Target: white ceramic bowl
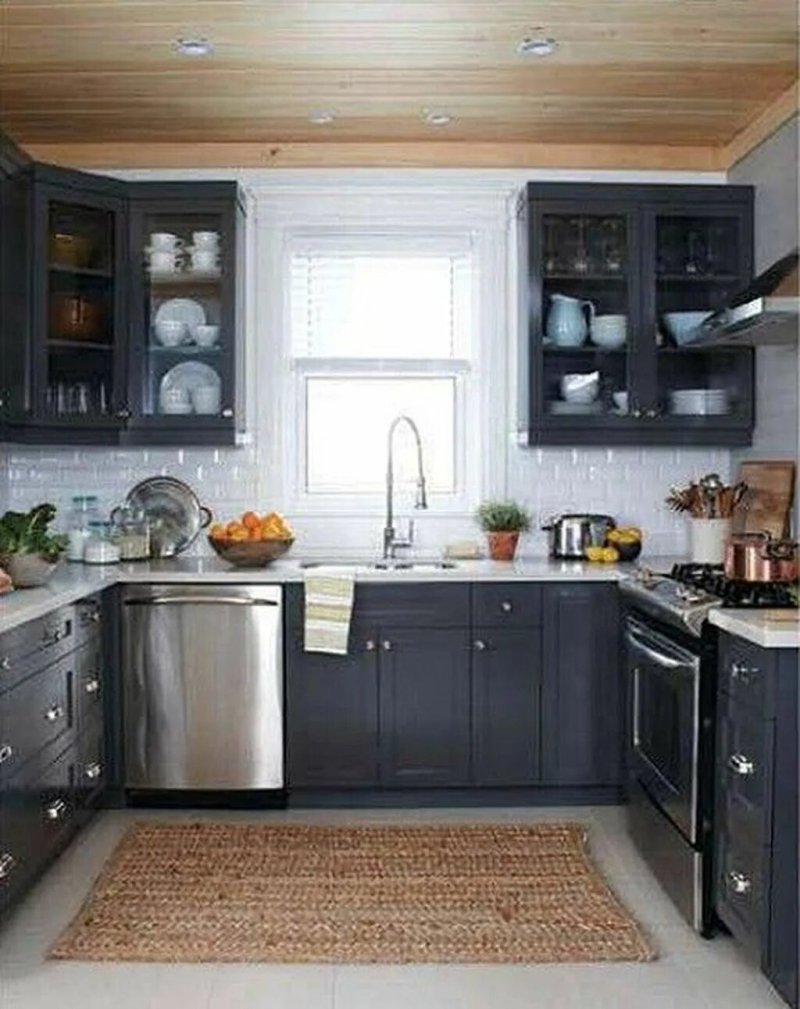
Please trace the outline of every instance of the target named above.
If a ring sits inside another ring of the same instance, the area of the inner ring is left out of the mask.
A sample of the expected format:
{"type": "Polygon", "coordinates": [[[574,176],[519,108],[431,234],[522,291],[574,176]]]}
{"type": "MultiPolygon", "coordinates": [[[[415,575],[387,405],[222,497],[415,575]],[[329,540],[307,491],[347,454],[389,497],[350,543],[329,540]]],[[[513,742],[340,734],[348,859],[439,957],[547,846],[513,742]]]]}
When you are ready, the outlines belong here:
{"type": "Polygon", "coordinates": [[[172,347],[180,345],[186,337],[187,333],[186,323],[181,321],[169,320],[160,320],[155,322],[155,332],[158,340],[163,346],[172,347]]]}
{"type": "Polygon", "coordinates": [[[605,349],[616,349],[625,345],[627,334],[627,317],[623,315],[602,315],[594,317],[591,324],[590,337],[592,343],[605,349]]]}
{"type": "Polygon", "coordinates": [[[192,335],[198,346],[206,348],[213,347],[217,342],[219,334],[219,325],[204,324],[193,327],[192,331],[192,335]]]}
{"type": "Polygon", "coordinates": [[[712,313],[707,311],[684,311],[682,312],[672,312],[664,314],[663,319],[668,332],[678,346],[689,342],[689,335],[712,313]]]}
{"type": "Polygon", "coordinates": [[[612,393],[612,399],[616,409],[621,413],[627,414],[629,409],[629,397],[627,391],[620,391],[612,393]]]}
{"type": "Polygon", "coordinates": [[[575,404],[586,404],[594,402],[597,398],[599,390],[599,371],[590,373],[569,373],[562,376],[560,386],[563,399],[567,402],[575,404]]]}

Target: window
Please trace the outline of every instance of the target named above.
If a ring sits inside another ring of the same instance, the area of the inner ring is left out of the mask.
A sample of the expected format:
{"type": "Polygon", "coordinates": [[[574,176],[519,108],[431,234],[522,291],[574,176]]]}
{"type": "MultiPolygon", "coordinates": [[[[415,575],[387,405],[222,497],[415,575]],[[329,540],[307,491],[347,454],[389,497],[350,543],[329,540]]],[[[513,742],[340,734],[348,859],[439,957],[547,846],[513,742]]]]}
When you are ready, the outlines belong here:
{"type": "MultiPolygon", "coordinates": [[[[399,413],[411,417],[420,430],[430,505],[433,510],[463,510],[472,460],[466,451],[474,373],[474,259],[471,234],[365,234],[293,236],[289,244],[289,344],[299,436],[295,493],[300,509],[359,503],[370,510],[380,502],[385,485],[388,428],[399,413]]],[[[416,488],[416,445],[406,425],[395,432],[395,481],[399,496],[416,488]]]]}

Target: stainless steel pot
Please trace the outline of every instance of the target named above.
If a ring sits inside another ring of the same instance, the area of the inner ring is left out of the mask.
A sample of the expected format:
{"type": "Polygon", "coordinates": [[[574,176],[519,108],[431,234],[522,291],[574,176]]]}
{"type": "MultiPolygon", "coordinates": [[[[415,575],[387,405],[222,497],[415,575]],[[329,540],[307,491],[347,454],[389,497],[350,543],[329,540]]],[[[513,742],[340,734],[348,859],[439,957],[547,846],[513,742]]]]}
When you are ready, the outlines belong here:
{"type": "Polygon", "coordinates": [[[549,533],[549,553],[551,557],[559,559],[582,559],[585,554],[585,549],[590,546],[604,546],[608,532],[616,526],[615,519],[606,515],[585,513],[587,514],[567,514],[550,519],[541,529],[549,533]]]}
{"type": "Polygon", "coordinates": [[[792,582],[797,580],[800,575],[800,565],[798,561],[798,545],[795,541],[773,539],[767,531],[762,533],[734,535],[727,543],[725,552],[724,571],[727,578],[752,582],[792,582]]]}

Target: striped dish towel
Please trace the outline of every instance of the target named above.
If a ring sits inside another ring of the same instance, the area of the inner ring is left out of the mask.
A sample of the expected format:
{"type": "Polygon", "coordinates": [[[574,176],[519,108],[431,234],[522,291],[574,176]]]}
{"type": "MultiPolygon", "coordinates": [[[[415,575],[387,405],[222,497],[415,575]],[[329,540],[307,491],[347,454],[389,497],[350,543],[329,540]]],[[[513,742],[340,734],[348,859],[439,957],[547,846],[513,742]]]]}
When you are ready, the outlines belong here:
{"type": "Polygon", "coordinates": [[[327,573],[321,569],[317,569],[312,573],[306,573],[304,580],[305,598],[304,633],[304,651],[341,655],[348,654],[348,644],[354,597],[355,572],[337,569],[335,573],[327,573]]]}

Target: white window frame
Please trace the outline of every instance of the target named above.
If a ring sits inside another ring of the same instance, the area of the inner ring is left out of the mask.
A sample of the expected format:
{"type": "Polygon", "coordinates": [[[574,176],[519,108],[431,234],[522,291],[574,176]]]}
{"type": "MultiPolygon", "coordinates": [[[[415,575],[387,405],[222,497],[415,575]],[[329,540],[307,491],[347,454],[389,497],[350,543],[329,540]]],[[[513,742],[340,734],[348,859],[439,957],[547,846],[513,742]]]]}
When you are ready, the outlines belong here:
{"type": "Polygon", "coordinates": [[[455,495],[430,494],[428,515],[469,516],[483,497],[502,492],[505,476],[508,413],[507,336],[507,193],[398,192],[369,187],[367,192],[336,187],[335,191],[257,196],[258,274],[280,279],[277,285],[260,283],[258,317],[261,334],[258,373],[266,379],[259,400],[259,429],[281,433],[270,445],[268,484],[272,498],[280,501],[282,509],[292,517],[375,517],[383,514],[386,494],[309,494],[305,487],[306,414],[305,389],[308,377],[360,375],[412,376],[453,375],[456,382],[455,495]],[[336,360],[292,357],[289,261],[299,241],[306,245],[317,234],[325,245],[338,233],[368,236],[421,236],[420,248],[430,251],[439,237],[446,248],[454,236],[469,237],[474,262],[472,298],[472,345],[469,359],[424,360],[406,359],[336,360]]]}

